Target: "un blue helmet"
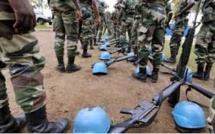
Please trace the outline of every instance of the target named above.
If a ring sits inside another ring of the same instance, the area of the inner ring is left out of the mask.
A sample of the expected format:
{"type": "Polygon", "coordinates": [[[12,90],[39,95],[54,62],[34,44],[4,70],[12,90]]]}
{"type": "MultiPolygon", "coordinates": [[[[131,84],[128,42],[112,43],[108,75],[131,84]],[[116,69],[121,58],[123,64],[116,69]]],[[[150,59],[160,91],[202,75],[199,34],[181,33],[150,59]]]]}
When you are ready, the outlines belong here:
{"type": "Polygon", "coordinates": [[[111,122],[110,119],[107,114],[105,110],[98,106],[94,107],[90,107],[84,108],[79,111],[75,117],[74,122],[73,134],[74,133],[107,133],[109,130],[111,126],[111,122]]]}
{"type": "Polygon", "coordinates": [[[192,70],[188,67],[186,67],[186,70],[184,76],[185,74],[185,80],[186,82],[190,82],[191,84],[192,80],[193,73],[192,70]]]}
{"type": "Polygon", "coordinates": [[[93,66],[92,71],[93,74],[107,74],[108,72],[107,65],[106,67],[105,63],[101,62],[97,62],[99,63],[95,63],[93,66]]]}
{"type": "Polygon", "coordinates": [[[181,128],[188,129],[200,129],[206,127],[206,118],[205,114],[203,110],[200,106],[195,103],[187,101],[182,101],[178,103],[177,103],[174,108],[172,112],[173,117],[176,124],[178,126],[181,128]]]}
{"type": "Polygon", "coordinates": [[[104,43],[106,42],[106,38],[102,38],[100,41],[104,43]]]}
{"type": "MultiPolygon", "coordinates": [[[[146,72],[147,76],[151,76],[152,74],[150,67],[147,65],[146,68],[146,72]]],[[[139,68],[140,70],[139,64],[136,68],[135,73],[139,73],[139,68]]]]}
{"type": "Polygon", "coordinates": [[[165,54],[163,53],[162,52],[161,62],[165,62],[166,60],[165,54]]]}
{"type": "Polygon", "coordinates": [[[106,45],[102,45],[98,48],[102,51],[107,51],[107,49],[106,45]]]}
{"type": "Polygon", "coordinates": [[[110,47],[110,43],[109,42],[105,42],[104,44],[106,47],[110,47]]]}
{"type": "Polygon", "coordinates": [[[131,53],[129,53],[127,54],[127,57],[131,57],[131,58],[129,58],[127,59],[128,61],[133,61],[135,57],[134,57],[134,53],[131,52],[131,53]],[[132,57],[133,56],[133,57],[132,57]]]}
{"type": "Polygon", "coordinates": [[[111,60],[111,56],[109,52],[102,52],[100,56],[100,60],[111,60]]]}

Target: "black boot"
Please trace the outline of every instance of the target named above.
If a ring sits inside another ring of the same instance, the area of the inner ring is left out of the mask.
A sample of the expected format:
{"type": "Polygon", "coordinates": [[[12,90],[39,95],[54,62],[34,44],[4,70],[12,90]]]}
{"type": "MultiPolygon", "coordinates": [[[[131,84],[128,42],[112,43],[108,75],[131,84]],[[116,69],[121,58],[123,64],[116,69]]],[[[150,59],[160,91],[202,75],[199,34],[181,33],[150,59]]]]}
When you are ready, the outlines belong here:
{"type": "Polygon", "coordinates": [[[197,72],[194,72],[193,77],[198,79],[203,80],[204,78],[204,71],[203,73],[204,67],[204,63],[198,63],[197,68],[197,72]]]}
{"type": "Polygon", "coordinates": [[[49,122],[46,115],[46,110],[44,105],[43,107],[33,112],[29,113],[26,114],[26,115],[28,130],[31,133],[64,133],[68,131],[69,127],[69,120],[65,118],[59,120],[55,122],[49,122]]]}
{"type": "Polygon", "coordinates": [[[83,58],[87,58],[92,57],[92,55],[88,53],[87,52],[87,47],[89,46],[84,46],[83,48],[83,52],[82,56],[83,58]]]}
{"type": "Polygon", "coordinates": [[[171,57],[165,60],[165,62],[170,63],[176,63],[176,58],[173,56],[171,56],[171,57]]]}
{"type": "Polygon", "coordinates": [[[6,105],[1,108],[0,109],[0,133],[20,133],[22,128],[24,127],[26,123],[26,119],[24,115],[25,114],[21,114],[17,116],[13,117],[11,114],[9,107],[9,105],[6,105]]]}
{"type": "Polygon", "coordinates": [[[63,56],[57,56],[58,64],[56,68],[59,72],[65,72],[65,67],[63,59],[63,56]]]}
{"type": "Polygon", "coordinates": [[[90,48],[91,50],[94,49],[93,44],[93,40],[90,40],[90,48]]]}
{"type": "Polygon", "coordinates": [[[75,64],[74,65],[75,57],[68,57],[68,64],[66,68],[66,72],[70,73],[73,72],[79,71],[81,68],[81,67],[75,64]]]}
{"type": "Polygon", "coordinates": [[[152,72],[151,78],[153,83],[156,83],[158,79],[158,75],[159,69],[158,68],[154,68],[152,72]]]}
{"type": "Polygon", "coordinates": [[[213,64],[212,63],[208,63],[205,70],[204,75],[204,80],[208,81],[210,78],[210,74],[213,64]]]}
{"type": "Polygon", "coordinates": [[[133,73],[132,75],[134,78],[143,82],[146,82],[147,76],[146,72],[146,68],[140,68],[139,72],[137,73],[133,73]]]}
{"type": "Polygon", "coordinates": [[[95,39],[94,37],[94,46],[98,46],[97,41],[96,37],[95,39]]]}

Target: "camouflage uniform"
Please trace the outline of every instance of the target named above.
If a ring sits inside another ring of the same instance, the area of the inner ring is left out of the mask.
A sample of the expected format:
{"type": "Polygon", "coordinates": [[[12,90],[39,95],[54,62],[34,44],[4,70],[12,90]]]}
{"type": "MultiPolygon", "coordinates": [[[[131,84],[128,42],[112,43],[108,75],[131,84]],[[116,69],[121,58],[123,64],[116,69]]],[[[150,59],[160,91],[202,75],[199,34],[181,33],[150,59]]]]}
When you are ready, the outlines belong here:
{"type": "Polygon", "coordinates": [[[166,11],[165,7],[168,1],[164,0],[152,0],[154,1],[146,2],[148,6],[142,6],[141,11],[141,18],[140,26],[138,29],[138,45],[140,49],[139,48],[138,56],[139,60],[140,72],[138,73],[134,73],[133,75],[134,77],[143,81],[146,81],[146,67],[148,59],[149,54],[150,56],[150,52],[149,50],[151,46],[152,50],[152,54],[153,60],[152,65],[153,63],[152,82],[156,82],[158,78],[158,74],[159,68],[161,62],[161,58],[164,42],[165,35],[165,31],[164,26],[165,28],[166,15],[166,11]]]}
{"type": "MultiPolygon", "coordinates": [[[[179,47],[180,49],[181,40],[183,36],[184,31],[186,28],[188,24],[188,20],[187,15],[191,12],[188,10],[187,12],[182,15],[178,16],[177,16],[173,19],[175,19],[175,26],[173,32],[173,34],[170,41],[170,48],[171,56],[174,60],[174,62],[178,53],[179,47]]],[[[177,8],[176,14],[180,13],[180,9],[181,10],[187,6],[189,0],[180,0],[179,6],[177,8]]]]}
{"type": "MultiPolygon", "coordinates": [[[[4,64],[8,65],[10,72],[12,84],[14,88],[16,99],[16,101],[21,107],[25,113],[29,113],[34,111],[44,106],[45,105],[46,95],[43,85],[43,76],[40,71],[44,68],[45,62],[44,57],[39,54],[39,48],[38,41],[32,33],[33,29],[29,33],[25,34],[17,34],[14,30],[13,25],[15,22],[15,18],[14,13],[7,0],[2,0],[0,3],[0,52],[1,56],[0,61],[4,63],[1,63],[1,67],[5,67],[4,64]]],[[[8,97],[6,92],[5,79],[2,73],[0,73],[0,109],[6,105],[8,105],[8,97]]]]}
{"type": "MultiPolygon", "coordinates": [[[[210,133],[215,133],[215,96],[213,96],[210,100],[209,113],[209,117],[207,119],[207,124],[208,122],[207,126],[209,130],[210,133]]],[[[215,77],[214,80],[213,87],[215,91],[215,77]]]]}
{"type": "Polygon", "coordinates": [[[106,25],[108,34],[110,37],[111,40],[113,37],[113,21],[111,19],[111,13],[109,12],[104,13],[107,15],[105,15],[106,17],[106,25]]]}
{"type": "MultiPolygon", "coordinates": [[[[54,47],[56,56],[58,60],[59,65],[57,66],[62,69],[57,69],[60,71],[64,72],[64,63],[63,59],[64,55],[64,46],[65,38],[66,36],[67,44],[67,52],[68,58],[69,60],[76,56],[78,54],[77,50],[78,32],[78,23],[76,20],[76,13],[75,15],[76,8],[72,0],[68,0],[64,1],[60,0],[51,0],[50,3],[50,7],[51,7],[54,18],[53,27],[56,35],[55,36],[55,42],[54,47]]],[[[68,65],[73,64],[68,61],[69,62],[68,65]]]]}
{"type": "Polygon", "coordinates": [[[209,78],[210,72],[214,62],[215,62],[215,1],[210,0],[206,0],[204,5],[203,8],[203,12],[202,25],[199,32],[197,36],[197,39],[195,47],[195,53],[197,57],[196,59],[197,65],[198,63],[197,71],[194,75],[194,77],[206,80],[210,79],[209,78]],[[205,67],[205,63],[207,64],[206,67],[205,67]],[[203,69],[205,68],[205,70],[203,69]]]}

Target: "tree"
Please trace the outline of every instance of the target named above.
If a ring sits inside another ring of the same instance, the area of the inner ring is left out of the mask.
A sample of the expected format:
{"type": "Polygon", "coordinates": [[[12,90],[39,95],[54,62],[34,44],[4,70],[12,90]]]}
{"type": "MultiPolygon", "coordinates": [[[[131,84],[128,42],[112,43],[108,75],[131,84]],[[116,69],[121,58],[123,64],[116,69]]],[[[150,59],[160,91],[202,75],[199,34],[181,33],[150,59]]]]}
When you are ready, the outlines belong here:
{"type": "Polygon", "coordinates": [[[48,8],[48,3],[47,5],[46,1],[42,0],[30,0],[32,4],[33,7],[41,12],[44,12],[42,11],[46,8],[48,8]]]}

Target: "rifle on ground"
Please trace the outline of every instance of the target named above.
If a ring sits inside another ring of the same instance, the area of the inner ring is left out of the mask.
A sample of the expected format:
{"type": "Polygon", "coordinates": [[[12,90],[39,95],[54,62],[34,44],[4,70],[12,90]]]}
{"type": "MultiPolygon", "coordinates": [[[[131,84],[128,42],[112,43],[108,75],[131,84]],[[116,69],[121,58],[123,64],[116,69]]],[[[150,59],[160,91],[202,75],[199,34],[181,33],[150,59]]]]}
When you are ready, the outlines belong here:
{"type": "MultiPolygon", "coordinates": [[[[188,63],[189,59],[192,46],[193,42],[193,39],[195,34],[196,26],[197,28],[199,24],[195,21],[197,21],[198,14],[200,9],[201,3],[202,0],[200,0],[196,9],[196,15],[193,23],[193,27],[189,30],[188,34],[182,47],[182,52],[179,63],[178,64],[176,70],[177,75],[182,78],[183,78],[183,77],[185,73],[186,67],[188,63]]],[[[178,91],[177,89],[169,98],[168,102],[173,106],[178,103],[180,95],[180,86],[178,91]]],[[[176,80],[179,78],[175,77],[175,81],[176,80]]]]}

